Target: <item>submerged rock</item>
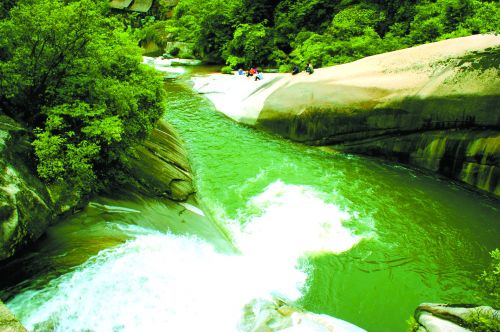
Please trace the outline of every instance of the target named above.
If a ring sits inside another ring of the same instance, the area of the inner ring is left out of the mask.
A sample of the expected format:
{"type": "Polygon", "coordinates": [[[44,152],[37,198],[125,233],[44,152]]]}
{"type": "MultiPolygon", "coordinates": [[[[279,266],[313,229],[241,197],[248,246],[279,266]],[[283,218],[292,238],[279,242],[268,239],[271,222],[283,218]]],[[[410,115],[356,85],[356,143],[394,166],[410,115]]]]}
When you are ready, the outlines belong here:
{"type": "Polygon", "coordinates": [[[229,77],[215,76],[209,79],[195,79],[195,88],[212,100],[218,109],[237,121],[244,122],[306,144],[317,145],[330,145],[345,151],[385,157],[429,169],[465,182],[500,196],[499,170],[500,138],[500,36],[491,34],[452,39],[373,56],[350,63],[316,70],[312,76],[304,73],[293,76],[289,74],[274,75],[267,82],[252,86],[252,82],[229,77]],[[242,90],[239,94],[233,91],[242,90]]]}

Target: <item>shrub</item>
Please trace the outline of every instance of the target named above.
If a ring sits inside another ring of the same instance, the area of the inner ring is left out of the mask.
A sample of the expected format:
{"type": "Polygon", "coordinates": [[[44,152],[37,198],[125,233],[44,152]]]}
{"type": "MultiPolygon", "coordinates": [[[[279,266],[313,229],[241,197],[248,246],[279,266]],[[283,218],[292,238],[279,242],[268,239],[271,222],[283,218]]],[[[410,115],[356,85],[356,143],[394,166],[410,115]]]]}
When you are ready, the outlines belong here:
{"type": "Polygon", "coordinates": [[[224,74],[233,74],[233,68],[230,66],[224,66],[223,68],[222,66],[221,73],[224,74]]]}

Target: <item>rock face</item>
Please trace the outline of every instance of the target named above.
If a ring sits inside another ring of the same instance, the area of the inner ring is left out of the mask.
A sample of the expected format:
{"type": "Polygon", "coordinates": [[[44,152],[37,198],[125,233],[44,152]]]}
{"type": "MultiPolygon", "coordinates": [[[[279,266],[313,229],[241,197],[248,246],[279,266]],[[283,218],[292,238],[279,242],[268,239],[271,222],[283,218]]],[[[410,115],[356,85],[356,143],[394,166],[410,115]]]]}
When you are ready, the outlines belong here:
{"type": "Polygon", "coordinates": [[[488,306],[477,306],[455,305],[423,303],[416,310],[414,316],[418,325],[412,330],[422,332],[466,332],[482,330],[488,328],[488,331],[496,330],[500,325],[500,312],[488,306]]]}
{"type": "MultiPolygon", "coordinates": [[[[347,64],[326,68],[317,69],[313,75],[306,74],[277,76],[272,83],[251,89],[239,100],[228,99],[232,109],[228,115],[236,119],[279,134],[284,137],[311,145],[331,145],[344,151],[381,156],[433,170],[500,196],[499,168],[500,164],[500,35],[477,35],[468,37],[453,39],[369,57],[347,64]]],[[[222,96],[210,93],[223,91],[223,86],[204,82],[199,91],[220,103],[222,96]]]]}
{"type": "Polygon", "coordinates": [[[500,196],[500,135],[499,131],[484,129],[463,129],[459,130],[444,130],[428,131],[399,136],[391,135],[342,144],[335,147],[351,152],[383,157],[387,159],[405,163],[428,169],[458,180],[493,194],[500,196]]]}
{"type": "Polygon", "coordinates": [[[8,117],[0,117],[0,164],[0,260],[10,257],[21,247],[39,238],[52,219],[54,208],[49,194],[45,186],[33,175],[33,171],[29,166],[29,154],[31,150],[25,131],[17,124],[8,117]]]}
{"type": "MultiPolygon", "coordinates": [[[[84,199],[70,187],[48,186],[42,183],[36,176],[35,168],[32,164],[31,147],[28,139],[29,133],[13,120],[5,116],[0,116],[0,262],[14,255],[18,250],[35,241],[42,235],[51,222],[63,214],[72,212],[78,206],[82,204],[84,199]]],[[[166,123],[160,122],[154,130],[147,141],[137,147],[133,156],[128,156],[130,177],[130,189],[146,195],[163,197],[176,201],[186,201],[194,192],[189,164],[186,155],[173,129],[166,123]]]]}
{"type": "Polygon", "coordinates": [[[134,156],[131,156],[129,160],[130,172],[132,176],[132,183],[138,190],[146,194],[167,198],[176,201],[186,201],[191,195],[195,193],[189,164],[186,153],[179,140],[177,135],[172,127],[164,121],[160,121],[144,144],[138,147],[134,156]]]}
{"type": "Polygon", "coordinates": [[[7,332],[25,332],[27,331],[22,325],[16,318],[2,302],[0,300],[0,331],[7,332]]]}

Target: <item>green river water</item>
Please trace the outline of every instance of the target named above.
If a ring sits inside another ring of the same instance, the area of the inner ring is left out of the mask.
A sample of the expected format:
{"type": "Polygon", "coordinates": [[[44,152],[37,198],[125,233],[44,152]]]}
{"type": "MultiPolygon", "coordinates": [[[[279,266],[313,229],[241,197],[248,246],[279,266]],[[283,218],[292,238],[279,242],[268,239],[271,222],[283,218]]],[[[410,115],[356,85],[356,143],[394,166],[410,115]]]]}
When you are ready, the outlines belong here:
{"type": "Polygon", "coordinates": [[[123,193],[96,198],[84,211],[53,227],[35,247],[0,269],[2,290],[0,296],[29,329],[67,331],[236,331],[243,307],[253,299],[277,296],[315,313],[323,313],[349,321],[369,331],[403,331],[416,306],[423,302],[484,303],[476,278],[489,263],[489,251],[500,246],[500,201],[432,175],[378,160],[332,152],[326,149],[304,146],[237,124],[216,112],[205,98],[192,92],[186,81],[168,81],[168,111],[166,118],[177,129],[187,148],[195,175],[200,203],[209,218],[203,218],[198,210],[123,193]]]}

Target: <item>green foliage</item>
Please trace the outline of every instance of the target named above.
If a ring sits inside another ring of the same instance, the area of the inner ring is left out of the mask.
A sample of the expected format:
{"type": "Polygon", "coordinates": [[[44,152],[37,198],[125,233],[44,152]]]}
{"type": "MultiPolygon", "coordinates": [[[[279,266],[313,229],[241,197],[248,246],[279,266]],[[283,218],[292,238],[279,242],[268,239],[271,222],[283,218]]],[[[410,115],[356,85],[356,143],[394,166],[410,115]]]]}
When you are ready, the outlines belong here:
{"type": "Polygon", "coordinates": [[[335,15],[327,31],[336,38],[347,40],[352,37],[361,36],[365,34],[367,29],[374,31],[377,25],[385,19],[383,11],[382,13],[373,8],[366,8],[360,5],[349,7],[341,11],[335,15]]]}
{"type": "Polygon", "coordinates": [[[474,310],[473,314],[467,319],[467,328],[474,332],[495,332],[500,331],[500,316],[488,310],[483,310],[478,308],[474,310]]]}
{"type": "Polygon", "coordinates": [[[162,116],[164,95],[161,78],[151,69],[141,64],[140,50],[130,36],[117,21],[106,16],[105,2],[97,3],[91,0],[84,0],[67,3],[53,0],[37,0],[33,1],[21,1],[10,13],[10,18],[0,22],[0,38],[3,50],[0,65],[0,110],[36,129],[33,145],[38,162],[37,169],[40,177],[49,182],[65,182],[85,193],[99,189],[120,172],[120,157],[126,150],[147,137],[155,122],[162,116]]]}
{"type": "Polygon", "coordinates": [[[17,1],[18,0],[2,0],[1,4],[0,5],[0,19],[2,19],[8,16],[8,13],[13,6],[14,6],[17,1]]]}
{"type": "Polygon", "coordinates": [[[141,44],[149,42],[155,42],[159,47],[164,47],[168,41],[168,35],[165,30],[166,28],[166,21],[158,21],[153,18],[155,17],[150,17],[144,21],[142,27],[134,30],[135,38],[141,40],[141,44]]]}
{"type": "Polygon", "coordinates": [[[166,26],[165,30],[172,41],[194,43],[195,45],[195,55],[207,61],[214,61],[221,62],[222,50],[225,44],[231,40],[233,36],[236,13],[236,9],[241,8],[241,0],[181,0],[175,8],[172,19],[166,21],[166,26]]]}
{"type": "Polygon", "coordinates": [[[298,42],[295,43],[297,46],[291,54],[292,62],[300,67],[304,67],[309,62],[314,63],[317,67],[333,65],[335,63],[334,58],[338,50],[338,44],[336,44],[334,38],[328,35],[320,35],[315,33],[305,32],[301,32],[297,37],[298,42]],[[308,36],[303,42],[299,41],[306,36],[308,36]]]}
{"type": "Polygon", "coordinates": [[[233,38],[226,46],[223,52],[223,54],[227,60],[226,61],[230,66],[235,67],[239,65],[247,66],[267,63],[267,60],[273,52],[272,37],[272,30],[260,23],[258,24],[242,24],[235,30],[233,38]]]}
{"type": "Polygon", "coordinates": [[[231,74],[229,75],[233,74],[233,68],[229,66],[225,66],[221,68],[221,73],[224,74],[231,74]]]}
{"type": "Polygon", "coordinates": [[[497,248],[490,253],[492,260],[491,264],[488,270],[485,271],[484,270],[479,279],[483,287],[491,300],[491,305],[496,308],[500,308],[500,250],[497,248]]]}
{"type": "Polygon", "coordinates": [[[500,5],[499,1],[475,0],[392,0],[388,1],[372,0],[353,0],[339,1],[317,0],[274,0],[270,1],[230,0],[180,0],[172,20],[167,21],[166,32],[173,41],[194,43],[196,56],[210,62],[225,63],[232,66],[256,64],[280,67],[285,65],[296,64],[304,65],[309,59],[317,67],[353,61],[362,57],[444,39],[480,33],[500,31],[500,5]]]}

